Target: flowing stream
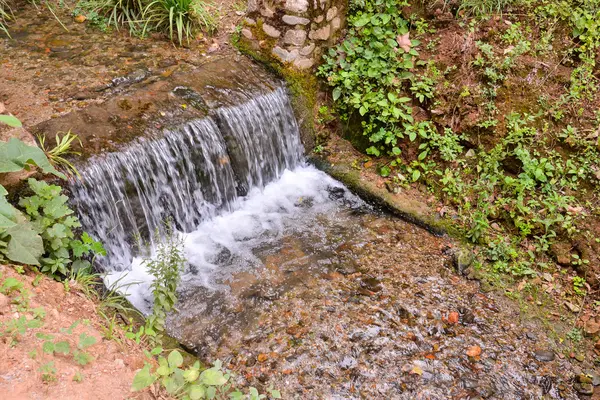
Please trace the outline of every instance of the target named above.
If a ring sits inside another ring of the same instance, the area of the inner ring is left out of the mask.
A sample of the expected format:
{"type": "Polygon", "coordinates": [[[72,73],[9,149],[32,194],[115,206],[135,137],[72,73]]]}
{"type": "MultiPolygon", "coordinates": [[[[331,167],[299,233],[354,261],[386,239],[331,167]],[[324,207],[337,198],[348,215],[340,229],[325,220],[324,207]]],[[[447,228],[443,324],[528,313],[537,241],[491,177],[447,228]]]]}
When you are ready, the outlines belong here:
{"type": "Polygon", "coordinates": [[[141,256],[149,256],[137,248],[154,248],[164,235],[165,221],[169,220],[182,238],[188,265],[183,275],[180,290],[201,287],[212,291],[229,290],[223,282],[241,271],[247,271],[264,265],[259,255],[265,253],[265,248],[275,248],[277,241],[286,235],[313,232],[311,241],[315,243],[326,234],[321,224],[315,222],[320,215],[333,218],[340,207],[361,208],[365,205],[335,180],[305,163],[297,124],[286,93],[281,88],[239,106],[219,109],[209,118],[192,121],[181,127],[167,132],[160,138],[140,140],[121,152],[110,154],[92,161],[82,172],[82,179],[73,186],[74,200],[85,228],[96,238],[104,242],[108,255],[99,261],[108,274],[106,280],[108,285],[116,283],[126,286],[130,301],[142,311],[148,311],[151,303],[150,286],[152,279],[144,267],[141,256]]]}
{"type": "Polygon", "coordinates": [[[576,398],[560,377],[550,372],[570,369],[570,365],[558,359],[547,365],[534,354],[549,341],[538,328],[514,323],[514,306],[497,307],[492,299],[481,294],[476,284],[453,275],[446,266],[443,249],[449,247],[446,239],[433,237],[416,227],[376,212],[335,180],[305,162],[298,127],[284,89],[279,89],[238,106],[218,109],[205,119],[192,121],[157,138],[140,139],[122,151],[91,160],[82,173],[82,181],[73,184],[74,201],[85,229],[105,244],[108,254],[99,261],[106,272],[106,285],[118,285],[138,309],[147,313],[153,303],[150,288],[153,279],[142,263],[164,236],[167,219],[183,241],[187,265],[178,289],[177,311],[167,319],[169,333],[189,349],[209,359],[223,357],[243,376],[271,382],[295,399],[319,398],[338,399],[381,398],[400,399],[501,398],[505,399],[576,398]],[[464,354],[476,344],[483,355],[472,358],[464,354]],[[449,323],[449,311],[457,310],[461,323],[449,323]],[[149,252],[137,250],[139,241],[149,244],[149,252]]]}

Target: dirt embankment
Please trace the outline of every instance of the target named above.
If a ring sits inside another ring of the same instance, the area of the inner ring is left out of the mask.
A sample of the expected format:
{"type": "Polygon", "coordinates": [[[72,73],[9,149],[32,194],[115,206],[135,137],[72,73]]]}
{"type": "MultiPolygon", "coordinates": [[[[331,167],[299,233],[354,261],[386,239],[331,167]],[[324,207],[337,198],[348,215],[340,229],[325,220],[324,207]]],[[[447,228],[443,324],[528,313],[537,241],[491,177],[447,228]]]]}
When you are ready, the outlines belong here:
{"type": "Polygon", "coordinates": [[[99,304],[86,296],[75,280],[65,284],[54,281],[44,276],[29,273],[17,274],[12,266],[0,266],[0,320],[0,392],[5,400],[36,399],[112,399],[143,398],[131,392],[131,385],[136,370],[143,367],[145,358],[142,348],[126,338],[119,327],[111,324],[98,313],[99,304]]]}

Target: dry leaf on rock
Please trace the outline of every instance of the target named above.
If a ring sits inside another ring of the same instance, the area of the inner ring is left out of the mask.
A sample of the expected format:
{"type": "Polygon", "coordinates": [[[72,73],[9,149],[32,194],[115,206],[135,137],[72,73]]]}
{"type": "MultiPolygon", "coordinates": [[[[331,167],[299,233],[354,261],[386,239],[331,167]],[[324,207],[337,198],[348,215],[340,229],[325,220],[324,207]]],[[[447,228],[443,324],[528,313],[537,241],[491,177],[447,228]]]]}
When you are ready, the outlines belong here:
{"type": "Polygon", "coordinates": [[[405,52],[409,52],[412,46],[412,44],[409,37],[410,33],[407,33],[403,35],[399,35],[395,38],[400,48],[402,48],[405,52]]]}

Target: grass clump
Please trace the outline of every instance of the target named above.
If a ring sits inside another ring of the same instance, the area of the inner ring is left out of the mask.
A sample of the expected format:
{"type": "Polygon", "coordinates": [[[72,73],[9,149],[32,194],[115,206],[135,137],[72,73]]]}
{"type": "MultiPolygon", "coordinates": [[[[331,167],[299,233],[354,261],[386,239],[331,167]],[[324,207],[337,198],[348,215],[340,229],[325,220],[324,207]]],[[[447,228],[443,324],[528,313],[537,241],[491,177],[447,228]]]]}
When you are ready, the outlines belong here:
{"type": "Polygon", "coordinates": [[[208,1],[194,0],[80,0],[72,13],[76,15],[85,15],[90,22],[101,29],[106,30],[110,27],[117,29],[126,28],[133,36],[145,36],[153,31],[166,34],[172,41],[182,45],[189,42],[197,32],[202,31],[211,34],[216,30],[218,23],[216,8],[214,4],[208,1]]]}

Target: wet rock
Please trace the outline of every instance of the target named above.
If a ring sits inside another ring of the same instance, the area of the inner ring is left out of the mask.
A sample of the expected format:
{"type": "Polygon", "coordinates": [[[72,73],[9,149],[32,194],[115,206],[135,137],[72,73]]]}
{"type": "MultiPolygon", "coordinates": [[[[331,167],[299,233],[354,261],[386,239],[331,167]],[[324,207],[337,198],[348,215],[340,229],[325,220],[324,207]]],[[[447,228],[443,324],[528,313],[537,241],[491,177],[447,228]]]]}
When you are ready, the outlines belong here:
{"type": "Polygon", "coordinates": [[[267,36],[274,38],[278,38],[281,36],[281,32],[274,27],[268,24],[263,24],[263,30],[267,36]]]}
{"type": "Polygon", "coordinates": [[[468,271],[466,270],[470,267],[474,260],[474,256],[472,251],[465,249],[458,249],[452,253],[452,263],[457,272],[462,275],[466,275],[468,271]]]}
{"type": "Polygon", "coordinates": [[[576,382],[573,386],[577,393],[578,393],[582,395],[592,396],[594,392],[594,388],[592,384],[588,383],[582,383],[576,382]]]}
{"type": "Polygon", "coordinates": [[[301,46],[305,43],[307,35],[306,31],[302,30],[291,29],[286,32],[283,39],[284,43],[285,44],[289,44],[297,46],[301,46]]]}
{"type": "Polygon", "coordinates": [[[306,25],[311,22],[310,21],[309,19],[292,15],[284,15],[282,19],[283,22],[289,25],[306,25]]]}
{"type": "Polygon", "coordinates": [[[554,360],[555,358],[555,353],[551,350],[537,350],[534,352],[534,356],[538,361],[543,362],[549,362],[554,360]]]}
{"type": "Polygon", "coordinates": [[[357,366],[358,364],[357,360],[353,357],[349,356],[345,356],[341,362],[339,364],[340,368],[344,370],[352,369],[353,368],[357,366]]]}
{"type": "Polygon", "coordinates": [[[533,341],[537,340],[537,336],[533,333],[532,332],[528,332],[527,331],[526,336],[529,340],[533,340],[533,341]]]}
{"type": "Polygon", "coordinates": [[[369,291],[374,292],[378,292],[382,290],[382,288],[381,281],[376,278],[372,277],[362,278],[360,285],[361,283],[361,287],[369,291]]]}

